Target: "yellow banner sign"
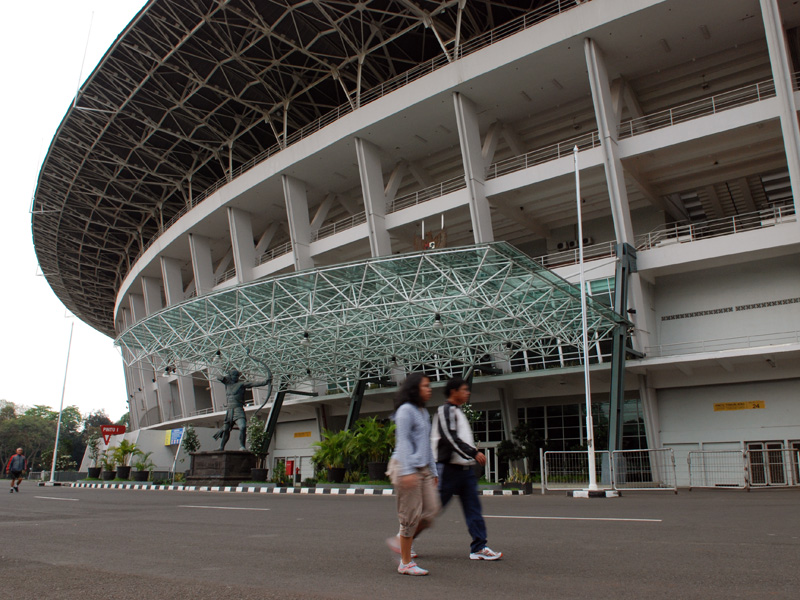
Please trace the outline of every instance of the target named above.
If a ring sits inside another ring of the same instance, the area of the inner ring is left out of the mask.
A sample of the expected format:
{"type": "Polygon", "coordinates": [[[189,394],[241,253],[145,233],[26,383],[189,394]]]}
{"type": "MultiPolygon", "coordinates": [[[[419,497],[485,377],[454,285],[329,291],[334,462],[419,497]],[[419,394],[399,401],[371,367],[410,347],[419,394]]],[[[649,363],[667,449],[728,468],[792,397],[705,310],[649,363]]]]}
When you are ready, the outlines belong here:
{"type": "Polygon", "coordinates": [[[751,409],[765,409],[765,401],[746,401],[744,402],[739,402],[717,403],[714,404],[714,411],[750,410],[751,409]]]}
{"type": "Polygon", "coordinates": [[[311,431],[308,431],[304,432],[295,432],[294,435],[295,438],[311,437],[311,431]]]}

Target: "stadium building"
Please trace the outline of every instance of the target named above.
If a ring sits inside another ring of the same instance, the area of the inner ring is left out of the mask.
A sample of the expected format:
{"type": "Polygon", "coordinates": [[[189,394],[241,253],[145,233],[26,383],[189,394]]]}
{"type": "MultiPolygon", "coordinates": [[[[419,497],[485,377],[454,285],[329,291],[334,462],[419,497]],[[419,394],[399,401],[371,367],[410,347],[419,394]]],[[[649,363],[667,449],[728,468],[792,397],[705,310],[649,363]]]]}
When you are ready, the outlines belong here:
{"type": "MultiPolygon", "coordinates": [[[[800,232],[793,189],[800,189],[800,132],[797,115],[800,60],[800,5],[790,0],[372,0],[361,1],[151,0],[120,35],[71,104],[48,150],[35,195],[31,228],[40,266],[55,293],[76,316],[115,339],[122,351],[133,429],[154,439],[190,421],[198,428],[217,428],[224,418],[225,388],[215,377],[232,364],[256,379],[265,372],[246,352],[265,360],[275,375],[276,395],[254,390],[252,412],[265,403],[274,430],[271,459],[296,458],[305,477],[319,432],[349,426],[358,415],[390,415],[394,385],[410,370],[425,370],[436,381],[471,372],[477,435],[489,455],[489,478],[502,468],[493,449],[521,422],[531,422],[554,451],[585,445],[578,246],[583,242],[588,293],[589,359],[597,447],[673,449],[684,484],[687,452],[702,450],[774,450],[800,447],[800,232]],[[577,216],[575,160],[579,165],[581,220],[577,216]]],[[[760,469],[762,484],[785,485],[789,453],[778,453],[769,469],[760,469]]]]}

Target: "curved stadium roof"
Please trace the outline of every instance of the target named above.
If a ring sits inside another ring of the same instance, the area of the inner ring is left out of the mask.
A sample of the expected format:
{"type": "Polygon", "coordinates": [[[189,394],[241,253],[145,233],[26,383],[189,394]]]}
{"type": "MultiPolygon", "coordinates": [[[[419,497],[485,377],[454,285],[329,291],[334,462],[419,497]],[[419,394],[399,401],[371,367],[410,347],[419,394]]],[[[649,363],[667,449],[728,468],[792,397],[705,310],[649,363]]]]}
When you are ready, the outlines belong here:
{"type": "Polygon", "coordinates": [[[124,30],[78,93],[57,131],[41,169],[33,206],[32,229],[38,261],[52,289],[69,310],[102,332],[114,336],[113,309],[116,292],[135,259],[172,218],[186,210],[192,190],[205,190],[225,178],[230,152],[234,167],[260,160],[274,146],[285,147],[298,134],[344,103],[353,109],[365,91],[429,61],[447,63],[457,36],[462,44],[546,3],[542,0],[463,0],[459,11],[459,0],[305,0],[151,0],[124,30]]]}

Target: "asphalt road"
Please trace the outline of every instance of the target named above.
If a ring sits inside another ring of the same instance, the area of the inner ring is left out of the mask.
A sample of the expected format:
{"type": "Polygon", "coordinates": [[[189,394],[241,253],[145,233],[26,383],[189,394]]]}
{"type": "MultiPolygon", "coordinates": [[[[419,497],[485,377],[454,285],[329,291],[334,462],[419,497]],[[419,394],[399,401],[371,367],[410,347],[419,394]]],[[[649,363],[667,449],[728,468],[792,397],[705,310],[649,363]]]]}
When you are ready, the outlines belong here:
{"type": "Polygon", "coordinates": [[[617,598],[748,598],[800,598],[800,490],[742,491],[699,491],[672,493],[629,493],[618,499],[573,499],[560,495],[483,498],[491,548],[505,552],[504,559],[491,563],[468,560],[469,541],[457,499],[416,544],[420,565],[431,570],[429,577],[414,578],[397,574],[394,556],[385,548],[384,539],[398,530],[393,498],[365,496],[299,496],[196,492],[132,491],[36,487],[25,481],[19,494],[0,493],[0,598],[69,600],[164,598],[174,599],[369,598],[617,598]]]}

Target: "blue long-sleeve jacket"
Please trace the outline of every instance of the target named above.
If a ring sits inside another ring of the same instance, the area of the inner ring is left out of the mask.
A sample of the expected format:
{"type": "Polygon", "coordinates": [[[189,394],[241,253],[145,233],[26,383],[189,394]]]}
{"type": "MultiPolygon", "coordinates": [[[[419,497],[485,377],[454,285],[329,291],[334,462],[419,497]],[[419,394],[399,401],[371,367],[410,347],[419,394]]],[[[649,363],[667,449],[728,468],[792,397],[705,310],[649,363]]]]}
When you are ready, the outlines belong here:
{"type": "Polygon", "coordinates": [[[396,443],[392,457],[399,462],[399,477],[415,473],[416,469],[428,466],[433,474],[437,474],[430,438],[431,427],[429,414],[425,409],[417,407],[409,403],[405,403],[398,408],[394,415],[396,426],[396,443]]]}

